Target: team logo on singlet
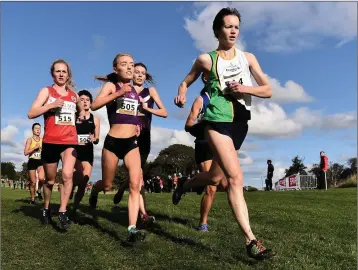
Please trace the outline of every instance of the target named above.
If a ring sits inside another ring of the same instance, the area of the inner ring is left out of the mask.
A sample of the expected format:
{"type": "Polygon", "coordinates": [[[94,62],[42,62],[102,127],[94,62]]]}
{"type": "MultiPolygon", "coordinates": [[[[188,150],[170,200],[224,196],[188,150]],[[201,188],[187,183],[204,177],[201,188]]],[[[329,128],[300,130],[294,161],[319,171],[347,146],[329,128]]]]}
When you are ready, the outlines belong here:
{"type": "Polygon", "coordinates": [[[135,95],[132,93],[130,93],[130,97],[133,98],[135,98],[135,95]]]}
{"type": "Polygon", "coordinates": [[[75,103],[77,102],[77,98],[73,96],[71,96],[71,100],[75,103]]]}
{"type": "Polygon", "coordinates": [[[230,62],[229,66],[227,67],[225,71],[230,73],[235,72],[239,69],[239,66],[238,65],[233,63],[234,62],[230,62]]]}

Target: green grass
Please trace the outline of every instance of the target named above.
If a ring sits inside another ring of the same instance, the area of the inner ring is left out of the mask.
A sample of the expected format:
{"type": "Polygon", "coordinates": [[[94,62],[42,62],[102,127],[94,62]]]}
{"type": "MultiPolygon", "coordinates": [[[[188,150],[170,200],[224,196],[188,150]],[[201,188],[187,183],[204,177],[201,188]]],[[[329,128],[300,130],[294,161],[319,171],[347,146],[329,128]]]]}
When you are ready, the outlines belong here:
{"type": "MultiPolygon", "coordinates": [[[[250,220],[254,233],[268,247],[272,248],[277,252],[277,256],[269,261],[257,262],[248,259],[243,245],[243,237],[237,225],[234,221],[224,193],[218,194],[209,218],[210,233],[201,233],[194,230],[198,223],[200,196],[193,194],[186,195],[177,207],[172,205],[170,194],[151,194],[147,196],[148,210],[157,217],[157,222],[153,228],[149,230],[145,241],[134,246],[126,246],[127,213],[125,199],[117,207],[113,207],[112,201],[113,195],[102,195],[99,199],[98,221],[94,221],[88,217],[83,219],[80,225],[72,225],[69,232],[65,233],[58,231],[57,225],[42,226],[39,222],[39,206],[29,205],[25,200],[28,196],[28,192],[2,188],[1,225],[2,256],[1,269],[181,269],[343,269],[357,269],[357,243],[357,189],[333,189],[325,191],[255,192],[245,193],[250,215],[250,220]]],[[[83,212],[90,213],[88,206],[88,194],[84,199],[83,212]]],[[[56,191],[52,197],[58,208],[59,195],[56,191]]],[[[58,224],[57,216],[53,219],[58,224]]]]}

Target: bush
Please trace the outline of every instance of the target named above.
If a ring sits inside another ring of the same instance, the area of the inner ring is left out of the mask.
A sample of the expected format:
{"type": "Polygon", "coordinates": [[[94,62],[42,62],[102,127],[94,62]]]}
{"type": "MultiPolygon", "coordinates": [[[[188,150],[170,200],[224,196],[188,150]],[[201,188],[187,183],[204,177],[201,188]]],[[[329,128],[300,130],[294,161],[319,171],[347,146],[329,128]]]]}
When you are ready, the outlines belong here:
{"type": "Polygon", "coordinates": [[[356,174],[351,176],[345,180],[341,181],[337,186],[337,188],[344,188],[357,187],[357,176],[356,174]]]}
{"type": "Polygon", "coordinates": [[[251,192],[258,191],[258,189],[254,187],[250,186],[249,186],[245,187],[245,188],[247,192],[251,192]]]}

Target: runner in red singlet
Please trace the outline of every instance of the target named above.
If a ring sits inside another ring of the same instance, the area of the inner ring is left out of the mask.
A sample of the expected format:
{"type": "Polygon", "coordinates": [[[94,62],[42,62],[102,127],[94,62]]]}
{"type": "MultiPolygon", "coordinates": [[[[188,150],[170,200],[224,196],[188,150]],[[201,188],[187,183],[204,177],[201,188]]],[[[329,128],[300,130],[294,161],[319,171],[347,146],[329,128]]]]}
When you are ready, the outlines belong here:
{"type": "Polygon", "coordinates": [[[31,119],[44,115],[44,134],[42,148],[42,159],[44,164],[45,176],[45,182],[43,186],[44,192],[44,207],[42,210],[42,224],[49,224],[51,221],[51,212],[49,206],[51,198],[52,190],[55,180],[59,160],[62,159],[62,174],[63,186],[60,191],[60,198],[59,219],[61,228],[67,230],[69,226],[69,220],[66,214],[67,205],[72,188],[72,178],[77,155],[75,148],[78,138],[75,123],[75,114],[77,110],[82,116],[83,112],[82,104],[79,101],[78,95],[73,91],[72,74],[70,67],[66,61],[59,59],[52,63],[50,72],[53,78],[54,85],[45,87],[40,90],[28,113],[28,117],[31,119]]]}

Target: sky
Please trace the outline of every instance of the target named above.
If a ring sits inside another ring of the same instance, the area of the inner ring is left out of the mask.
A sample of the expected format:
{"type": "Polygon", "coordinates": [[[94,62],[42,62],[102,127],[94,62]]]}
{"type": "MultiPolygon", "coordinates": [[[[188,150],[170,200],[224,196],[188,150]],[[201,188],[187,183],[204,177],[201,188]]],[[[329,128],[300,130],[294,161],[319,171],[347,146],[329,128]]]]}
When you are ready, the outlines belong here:
{"type": "MultiPolygon", "coordinates": [[[[39,90],[52,84],[49,67],[54,60],[61,58],[70,63],[77,91],[84,88],[89,89],[95,97],[102,85],[93,79],[93,75],[105,75],[112,71],[112,61],[117,53],[127,52],[133,55],[135,61],[145,63],[156,82],[155,86],[169,114],[168,118],[153,117],[152,140],[152,150],[149,159],[154,160],[160,150],[172,144],[177,143],[193,146],[194,137],[184,131],[184,124],[192,103],[202,87],[200,79],[188,89],[186,108],[180,110],[172,103],[179,85],[189,71],[195,59],[201,54],[216,49],[217,43],[212,31],[212,22],[217,12],[222,8],[228,6],[236,7],[242,15],[238,47],[255,55],[268,78],[273,91],[272,99],[253,98],[252,115],[246,140],[238,154],[244,173],[244,185],[261,186],[261,177],[266,175],[266,160],[271,159],[275,167],[274,181],[282,177],[285,169],[289,167],[294,156],[299,155],[309,168],[319,161],[319,151],[324,150],[327,154],[330,162],[345,163],[348,158],[357,156],[357,3],[323,2],[248,2],[244,3],[206,2],[33,2],[6,2],[2,4],[1,39],[1,161],[13,161],[19,169],[27,159],[23,154],[25,141],[31,134],[31,126],[35,121],[43,124],[43,116],[33,120],[27,119],[27,113],[39,90]]],[[[95,158],[93,174],[90,181],[101,179],[100,160],[103,141],[109,129],[105,108],[93,113],[101,118],[101,141],[95,148],[95,158]]]]}

